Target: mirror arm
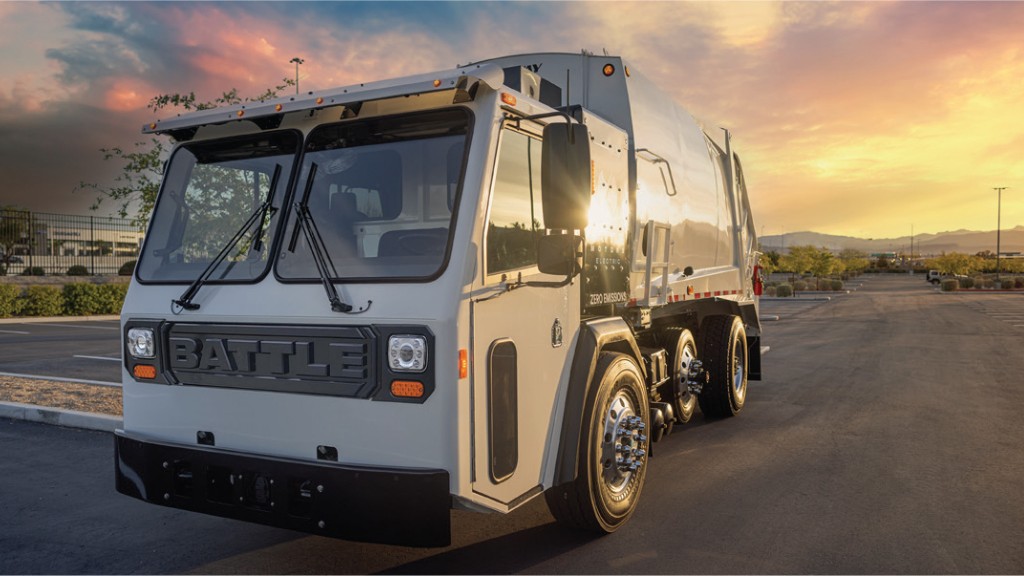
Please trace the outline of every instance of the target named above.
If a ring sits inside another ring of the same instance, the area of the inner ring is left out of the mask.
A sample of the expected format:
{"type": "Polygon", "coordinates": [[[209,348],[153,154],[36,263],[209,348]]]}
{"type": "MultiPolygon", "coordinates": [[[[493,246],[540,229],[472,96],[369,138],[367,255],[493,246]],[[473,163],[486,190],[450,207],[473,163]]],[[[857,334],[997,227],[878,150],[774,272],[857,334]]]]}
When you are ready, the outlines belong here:
{"type": "Polygon", "coordinates": [[[564,117],[567,124],[575,122],[579,124],[583,123],[581,119],[576,118],[573,114],[582,109],[582,105],[574,105],[557,109],[555,112],[551,112],[527,116],[516,117],[515,120],[517,128],[519,127],[519,123],[526,120],[533,121],[556,116],[560,116],[564,117]]]}

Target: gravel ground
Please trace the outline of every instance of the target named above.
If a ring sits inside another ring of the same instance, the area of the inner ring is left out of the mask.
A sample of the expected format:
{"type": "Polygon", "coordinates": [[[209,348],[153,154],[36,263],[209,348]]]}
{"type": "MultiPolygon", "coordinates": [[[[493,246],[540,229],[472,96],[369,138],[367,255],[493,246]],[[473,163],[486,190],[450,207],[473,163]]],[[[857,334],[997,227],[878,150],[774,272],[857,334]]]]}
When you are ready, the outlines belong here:
{"type": "Polygon", "coordinates": [[[11,402],[118,416],[122,416],[122,396],[120,388],[104,386],[0,376],[0,402],[11,402]]]}

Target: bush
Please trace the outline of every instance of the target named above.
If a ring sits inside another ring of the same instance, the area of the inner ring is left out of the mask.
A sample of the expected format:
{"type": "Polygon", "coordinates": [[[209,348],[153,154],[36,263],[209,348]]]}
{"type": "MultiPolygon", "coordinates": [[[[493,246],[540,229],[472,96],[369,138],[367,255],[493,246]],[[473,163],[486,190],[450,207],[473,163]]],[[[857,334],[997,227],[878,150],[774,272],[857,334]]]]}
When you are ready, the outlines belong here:
{"type": "Polygon", "coordinates": [[[21,305],[20,314],[26,316],[59,316],[63,312],[64,300],[61,289],[53,286],[29,286],[21,296],[21,305]]]}
{"type": "Polygon", "coordinates": [[[130,276],[133,274],[137,261],[133,260],[124,263],[118,270],[118,275],[123,276],[130,276]]]}
{"type": "Polygon", "coordinates": [[[1001,289],[1005,290],[1009,290],[1014,288],[1014,281],[1011,279],[1002,279],[1000,285],[1001,283],[1001,289]]]}
{"type": "Polygon", "coordinates": [[[66,276],[86,276],[90,275],[89,270],[85,266],[81,265],[74,265],[69,268],[66,272],[66,276]]]}
{"type": "Polygon", "coordinates": [[[21,276],[45,276],[45,271],[42,267],[34,266],[32,267],[27,267],[22,271],[21,276]]]}
{"type": "Polygon", "coordinates": [[[953,278],[948,278],[941,281],[941,290],[944,292],[948,292],[957,291],[959,288],[959,283],[957,279],[953,278]]]}
{"type": "Polygon", "coordinates": [[[832,280],[831,283],[831,287],[830,285],[832,291],[839,291],[843,290],[844,285],[842,281],[840,280],[832,280]]]}
{"type": "Polygon", "coordinates": [[[127,289],[127,285],[119,284],[96,285],[84,283],[76,283],[63,286],[62,292],[64,304],[64,313],[71,315],[116,314],[120,312],[127,289]]]}
{"type": "Polygon", "coordinates": [[[70,315],[87,315],[96,314],[101,304],[98,299],[97,286],[86,283],[73,283],[63,286],[62,293],[64,300],[64,313],[70,315]]]}
{"type": "Polygon", "coordinates": [[[959,279],[958,284],[960,288],[969,289],[973,288],[975,285],[975,279],[966,277],[959,279]]]}
{"type": "Polygon", "coordinates": [[[802,281],[795,281],[792,286],[792,291],[797,292],[806,291],[807,287],[806,283],[802,281]]]}
{"type": "Polygon", "coordinates": [[[97,298],[99,302],[99,307],[96,312],[99,314],[119,314],[121,310],[128,288],[128,284],[105,284],[96,286],[97,290],[97,298]]]}
{"type": "Polygon", "coordinates": [[[21,293],[21,289],[17,286],[6,284],[0,284],[0,317],[10,317],[15,315],[20,312],[20,302],[19,297],[21,293]]]}
{"type": "Polygon", "coordinates": [[[775,289],[776,296],[781,297],[789,297],[793,295],[793,287],[788,284],[779,284],[775,289]]]}
{"type": "Polygon", "coordinates": [[[1013,282],[1014,284],[1014,288],[1016,289],[1020,289],[1024,288],[1024,277],[1016,277],[1013,282]]]}

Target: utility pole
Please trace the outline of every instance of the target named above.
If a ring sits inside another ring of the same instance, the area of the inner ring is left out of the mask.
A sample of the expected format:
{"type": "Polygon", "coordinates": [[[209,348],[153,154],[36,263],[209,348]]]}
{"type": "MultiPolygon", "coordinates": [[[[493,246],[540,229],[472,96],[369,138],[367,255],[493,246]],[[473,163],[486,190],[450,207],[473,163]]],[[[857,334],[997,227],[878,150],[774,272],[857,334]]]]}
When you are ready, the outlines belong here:
{"type": "Polygon", "coordinates": [[[997,241],[996,264],[996,272],[997,280],[1000,280],[1000,253],[1001,247],[1000,242],[1001,230],[1001,192],[1009,187],[993,187],[993,190],[996,190],[998,194],[997,207],[997,241]]]}
{"type": "Polygon", "coordinates": [[[295,82],[296,94],[300,93],[299,92],[299,65],[304,64],[304,59],[298,58],[300,57],[295,57],[288,62],[295,64],[295,82]]]}

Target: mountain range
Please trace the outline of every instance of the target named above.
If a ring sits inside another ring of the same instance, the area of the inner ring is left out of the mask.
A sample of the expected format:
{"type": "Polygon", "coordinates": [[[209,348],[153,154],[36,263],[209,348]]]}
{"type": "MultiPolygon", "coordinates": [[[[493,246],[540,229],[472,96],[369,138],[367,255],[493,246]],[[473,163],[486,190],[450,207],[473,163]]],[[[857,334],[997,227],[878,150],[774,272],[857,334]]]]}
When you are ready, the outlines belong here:
{"type": "MultiPolygon", "coordinates": [[[[849,248],[861,250],[868,253],[899,252],[908,253],[911,248],[911,235],[892,238],[868,239],[804,231],[777,235],[764,236],[760,238],[762,250],[784,251],[786,247],[802,245],[812,245],[816,247],[837,251],[849,248]]],[[[996,231],[981,231],[957,230],[933,234],[923,233],[913,235],[913,251],[915,255],[929,256],[952,252],[973,254],[987,250],[993,253],[996,251],[997,237],[996,231]]],[[[1001,253],[1024,252],[1024,225],[1001,230],[1000,247],[1001,253]]]]}

